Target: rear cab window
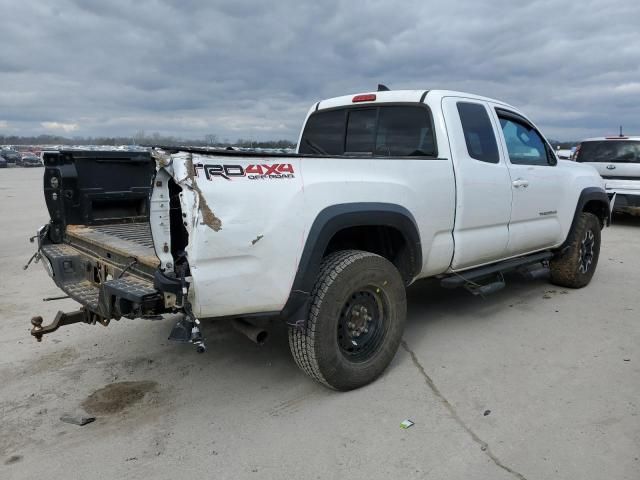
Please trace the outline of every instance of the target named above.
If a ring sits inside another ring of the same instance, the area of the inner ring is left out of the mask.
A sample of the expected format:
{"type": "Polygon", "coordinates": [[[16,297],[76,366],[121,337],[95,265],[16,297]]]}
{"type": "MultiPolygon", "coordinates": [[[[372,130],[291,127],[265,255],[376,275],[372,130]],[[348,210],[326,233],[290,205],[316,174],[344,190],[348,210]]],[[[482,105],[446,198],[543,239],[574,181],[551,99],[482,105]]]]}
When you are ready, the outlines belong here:
{"type": "Polygon", "coordinates": [[[344,151],[344,130],[345,126],[344,119],[345,116],[344,111],[334,110],[325,112],[317,113],[310,116],[306,124],[300,147],[300,153],[324,154],[329,155],[341,155],[344,151]]]}
{"type": "Polygon", "coordinates": [[[374,150],[375,137],[377,117],[377,109],[372,108],[370,109],[358,109],[349,111],[347,117],[347,124],[345,153],[354,155],[363,154],[371,154],[374,150]]]}
{"type": "Polygon", "coordinates": [[[576,162],[595,162],[618,163],[640,163],[640,141],[610,139],[612,140],[588,141],[582,142],[579,147],[576,158],[576,162]]]}
{"type": "Polygon", "coordinates": [[[437,152],[431,113],[426,105],[410,104],[382,104],[363,107],[344,107],[312,113],[307,122],[301,140],[299,152],[304,154],[388,157],[437,157],[437,152]]]}

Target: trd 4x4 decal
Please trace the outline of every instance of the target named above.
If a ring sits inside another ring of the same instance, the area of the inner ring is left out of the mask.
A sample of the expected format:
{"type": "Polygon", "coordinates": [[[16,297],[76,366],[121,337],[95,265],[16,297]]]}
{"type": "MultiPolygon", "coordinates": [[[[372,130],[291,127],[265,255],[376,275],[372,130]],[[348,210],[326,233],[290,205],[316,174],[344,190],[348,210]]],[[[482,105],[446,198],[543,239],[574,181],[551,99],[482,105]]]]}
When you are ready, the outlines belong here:
{"type": "Polygon", "coordinates": [[[231,180],[235,177],[245,177],[251,180],[266,179],[289,179],[294,178],[294,170],[292,164],[251,164],[245,167],[241,165],[217,164],[204,164],[198,163],[194,165],[196,176],[200,176],[200,171],[203,171],[207,180],[211,181],[216,177],[221,177],[227,180],[231,180]]]}

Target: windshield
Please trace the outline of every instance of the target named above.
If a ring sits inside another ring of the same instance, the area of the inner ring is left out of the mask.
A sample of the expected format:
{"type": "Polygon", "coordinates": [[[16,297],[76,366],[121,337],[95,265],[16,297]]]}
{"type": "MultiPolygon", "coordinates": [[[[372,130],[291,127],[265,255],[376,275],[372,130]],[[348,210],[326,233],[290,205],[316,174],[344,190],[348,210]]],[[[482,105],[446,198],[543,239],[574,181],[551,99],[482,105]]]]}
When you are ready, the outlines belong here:
{"type": "Polygon", "coordinates": [[[607,141],[591,141],[582,143],[576,160],[579,162],[596,162],[619,163],[638,163],[640,160],[640,142],[636,141],[609,140],[607,141]]]}

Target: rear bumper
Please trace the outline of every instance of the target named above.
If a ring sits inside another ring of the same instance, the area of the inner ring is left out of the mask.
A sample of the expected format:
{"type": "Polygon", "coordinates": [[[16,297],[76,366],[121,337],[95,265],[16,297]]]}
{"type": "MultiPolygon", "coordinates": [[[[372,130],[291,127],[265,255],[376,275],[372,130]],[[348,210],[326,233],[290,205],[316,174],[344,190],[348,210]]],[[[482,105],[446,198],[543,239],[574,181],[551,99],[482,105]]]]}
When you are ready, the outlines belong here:
{"type": "Polygon", "coordinates": [[[640,208],[640,194],[627,194],[617,193],[615,199],[615,203],[613,207],[614,210],[618,210],[628,208],[640,208]]]}
{"type": "Polygon", "coordinates": [[[92,313],[104,319],[135,318],[143,316],[156,315],[166,311],[163,293],[154,287],[153,279],[129,273],[126,266],[109,263],[100,258],[94,257],[67,244],[48,244],[40,246],[40,252],[45,268],[58,287],[92,313]]]}
{"type": "Polygon", "coordinates": [[[637,180],[626,180],[606,179],[605,182],[605,190],[611,199],[615,194],[615,202],[612,206],[612,211],[618,211],[630,208],[636,208],[640,207],[640,178],[637,180]]]}

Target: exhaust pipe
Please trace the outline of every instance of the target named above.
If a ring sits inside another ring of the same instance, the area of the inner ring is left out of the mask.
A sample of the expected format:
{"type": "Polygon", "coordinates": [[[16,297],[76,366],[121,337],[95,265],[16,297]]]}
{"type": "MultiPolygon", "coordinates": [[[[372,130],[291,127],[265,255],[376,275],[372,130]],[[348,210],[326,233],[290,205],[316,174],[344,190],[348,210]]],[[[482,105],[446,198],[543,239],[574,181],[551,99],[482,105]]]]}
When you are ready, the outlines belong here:
{"type": "Polygon", "coordinates": [[[268,337],[268,332],[264,329],[256,326],[250,323],[243,319],[234,319],[230,321],[234,328],[255,343],[259,345],[263,345],[268,337]]]}

